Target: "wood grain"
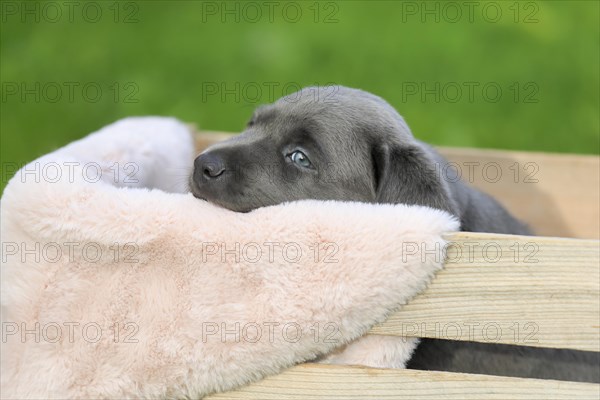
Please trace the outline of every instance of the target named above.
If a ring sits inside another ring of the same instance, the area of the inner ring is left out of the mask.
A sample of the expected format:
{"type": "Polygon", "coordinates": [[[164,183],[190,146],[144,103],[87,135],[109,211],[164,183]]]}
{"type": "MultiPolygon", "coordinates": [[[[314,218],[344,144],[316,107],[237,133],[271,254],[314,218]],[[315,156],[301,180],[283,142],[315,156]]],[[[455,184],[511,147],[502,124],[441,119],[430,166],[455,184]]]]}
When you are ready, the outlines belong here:
{"type": "Polygon", "coordinates": [[[600,241],[459,232],[450,234],[447,238],[451,243],[445,268],[436,277],[425,292],[420,294],[383,324],[372,329],[370,333],[379,334],[438,338],[545,347],[600,351],[600,241]]]}
{"type": "Polygon", "coordinates": [[[458,166],[465,181],[471,178],[472,184],[500,201],[515,215],[530,225],[538,235],[596,239],[600,239],[600,156],[573,155],[510,151],[455,148],[439,148],[440,153],[458,166]],[[500,171],[500,177],[496,177],[496,171],[500,171]]]}
{"type": "Polygon", "coordinates": [[[531,379],[525,379],[443,372],[408,370],[378,369],[358,367],[311,364],[305,364],[287,370],[280,374],[231,392],[215,394],[206,398],[211,400],[258,399],[262,400],[349,399],[394,399],[429,400],[460,400],[507,399],[520,400],[582,399],[598,400],[600,391],[600,385],[594,384],[531,379]]]}

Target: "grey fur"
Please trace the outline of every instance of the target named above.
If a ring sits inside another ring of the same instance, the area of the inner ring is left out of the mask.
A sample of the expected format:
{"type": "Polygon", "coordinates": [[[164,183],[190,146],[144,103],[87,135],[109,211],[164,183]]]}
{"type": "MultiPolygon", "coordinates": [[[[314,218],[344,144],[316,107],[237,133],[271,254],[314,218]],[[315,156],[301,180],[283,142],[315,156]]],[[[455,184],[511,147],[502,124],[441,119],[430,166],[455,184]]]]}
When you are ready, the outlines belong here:
{"type": "MultiPolygon", "coordinates": [[[[256,208],[294,200],[307,199],[342,200],[375,203],[400,203],[424,205],[448,211],[460,218],[462,230],[526,235],[531,233],[527,227],[508,213],[496,200],[464,183],[442,179],[439,173],[447,162],[432,148],[414,138],[407,124],[397,111],[381,98],[361,90],[337,86],[325,87],[309,87],[257,109],[244,133],[211,147],[197,157],[190,185],[194,195],[235,211],[245,212],[256,208]],[[301,150],[313,165],[309,168],[294,163],[290,155],[296,150],[301,150]]],[[[574,364],[582,368],[579,380],[596,382],[600,381],[599,353],[569,352],[563,353],[541,349],[516,349],[511,346],[459,343],[443,340],[424,340],[415,353],[410,364],[418,369],[438,369],[518,376],[577,380],[572,373],[574,364]]]]}

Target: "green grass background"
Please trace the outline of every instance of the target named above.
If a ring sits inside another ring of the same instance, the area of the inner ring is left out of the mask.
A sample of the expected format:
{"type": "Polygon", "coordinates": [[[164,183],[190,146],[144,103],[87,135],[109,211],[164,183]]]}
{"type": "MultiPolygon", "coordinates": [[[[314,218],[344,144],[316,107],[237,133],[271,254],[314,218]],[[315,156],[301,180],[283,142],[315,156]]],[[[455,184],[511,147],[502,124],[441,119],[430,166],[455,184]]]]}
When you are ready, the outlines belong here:
{"type": "MultiPolygon", "coordinates": [[[[57,23],[2,12],[0,68],[3,93],[0,120],[2,165],[26,162],[125,116],[154,114],[175,116],[209,130],[240,131],[255,106],[284,94],[283,86],[336,83],[365,89],[386,98],[405,118],[418,138],[440,145],[599,154],[600,14],[598,1],[547,1],[518,3],[519,14],[515,23],[515,1],[495,2],[503,13],[498,23],[487,22],[482,13],[485,2],[478,3],[471,22],[462,6],[463,16],[455,23],[445,20],[455,15],[451,8],[436,22],[435,15],[408,15],[405,1],[345,1],[316,3],[320,12],[315,23],[315,1],[294,3],[303,11],[299,21],[292,24],[293,8],[284,16],[281,1],[269,21],[266,4],[258,23],[233,16],[207,15],[206,1],[146,1],[134,3],[97,2],[103,13],[98,23],[85,21],[81,9],[75,9],[72,22],[65,14],[57,23]],[[438,103],[433,96],[406,95],[406,85],[442,86],[448,83],[478,82],[472,102],[464,89],[462,97],[455,103],[442,96],[438,103]],[[12,84],[32,86],[78,82],[71,100],[64,89],[62,97],[53,103],[43,96],[39,102],[30,94],[23,99],[6,91],[12,84]],[[98,102],[85,101],[80,88],[91,81],[104,89],[98,102]],[[491,81],[504,90],[498,102],[485,101],[480,87],[491,81]],[[207,84],[249,90],[237,96],[206,93],[207,84]],[[525,102],[525,95],[531,92],[530,81],[537,90],[534,103],[525,102]],[[123,101],[136,87],[135,104],[123,101]],[[517,102],[510,87],[516,84],[521,92],[517,102]],[[323,21],[333,11],[333,24],[323,21]],[[131,12],[134,23],[123,23],[131,12]],[[537,22],[524,22],[530,13],[537,22]],[[262,87],[259,97],[251,88],[262,87]],[[269,94],[269,84],[279,84],[269,94]],[[120,12],[115,23],[115,7],[120,12]],[[116,83],[118,90],[108,88],[116,83]]],[[[410,3],[420,8],[443,7],[444,2],[410,3]]],[[[226,8],[244,7],[244,2],[228,3],[226,8]]],[[[224,2],[210,2],[220,9],[224,2]]]]}

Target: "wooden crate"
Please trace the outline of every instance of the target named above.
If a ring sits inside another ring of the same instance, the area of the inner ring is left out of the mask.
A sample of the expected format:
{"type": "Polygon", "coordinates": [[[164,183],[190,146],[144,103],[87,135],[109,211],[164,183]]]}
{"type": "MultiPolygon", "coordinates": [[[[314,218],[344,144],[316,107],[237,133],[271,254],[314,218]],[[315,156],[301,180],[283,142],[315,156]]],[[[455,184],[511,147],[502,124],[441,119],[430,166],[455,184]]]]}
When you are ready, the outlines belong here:
{"type": "MultiPolygon", "coordinates": [[[[566,155],[509,151],[439,148],[452,164],[438,172],[451,179],[462,173],[462,178],[499,199],[510,211],[529,224],[539,236],[533,237],[463,232],[449,233],[447,239],[452,243],[446,265],[426,290],[382,324],[373,328],[369,334],[427,337],[439,337],[438,326],[450,329],[443,336],[454,339],[600,352],[600,186],[600,158],[596,156],[566,155]],[[494,321],[490,329],[474,329],[463,335],[456,326],[487,326],[494,321]],[[498,326],[511,335],[495,335],[498,326]]],[[[210,399],[370,399],[399,398],[422,399],[600,399],[600,384],[489,376],[459,373],[304,364],[235,391],[213,395],[210,399]]],[[[231,136],[221,132],[200,132],[196,137],[198,150],[231,136]]]]}

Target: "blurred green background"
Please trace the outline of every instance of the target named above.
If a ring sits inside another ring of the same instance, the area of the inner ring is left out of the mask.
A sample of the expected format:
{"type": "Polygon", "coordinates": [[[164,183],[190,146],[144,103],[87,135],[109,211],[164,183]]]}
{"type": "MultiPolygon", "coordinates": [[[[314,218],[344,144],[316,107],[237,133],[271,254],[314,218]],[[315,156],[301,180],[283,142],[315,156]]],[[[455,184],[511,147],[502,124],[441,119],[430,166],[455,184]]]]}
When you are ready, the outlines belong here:
{"type": "Polygon", "coordinates": [[[269,102],[301,86],[334,83],[365,89],[386,98],[404,116],[418,138],[439,145],[599,154],[600,14],[598,1],[475,2],[469,7],[464,2],[360,1],[318,2],[235,2],[165,1],[120,2],[110,1],[84,2],[71,8],[64,2],[2,2],[1,61],[2,96],[0,122],[2,165],[26,162],[120,118],[133,115],[171,115],[209,130],[240,131],[256,105],[269,102]]]}

